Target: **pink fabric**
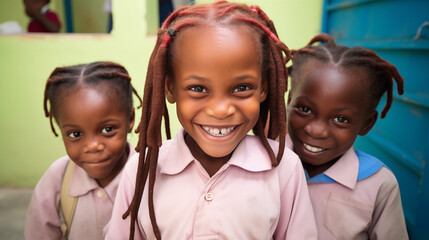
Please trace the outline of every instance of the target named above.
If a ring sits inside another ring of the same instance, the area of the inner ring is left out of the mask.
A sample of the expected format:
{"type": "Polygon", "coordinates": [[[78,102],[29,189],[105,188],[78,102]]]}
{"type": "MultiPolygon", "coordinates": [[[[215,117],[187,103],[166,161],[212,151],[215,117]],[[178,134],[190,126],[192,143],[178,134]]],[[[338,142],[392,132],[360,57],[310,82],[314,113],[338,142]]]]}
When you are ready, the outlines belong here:
{"type": "MultiPolygon", "coordinates": [[[[184,133],[182,128],[174,139],[164,142],[160,149],[159,161],[154,190],[154,201],[156,218],[163,239],[274,239],[316,239],[317,235],[313,213],[302,166],[297,156],[287,148],[279,167],[272,167],[268,156],[259,139],[249,135],[239,144],[230,160],[211,178],[192,155],[184,142],[184,133]]],[[[121,216],[128,208],[134,194],[135,180],[138,162],[138,153],[126,165],[120,184],[106,239],[129,239],[130,219],[122,220],[121,216]]],[[[141,202],[135,239],[155,239],[148,211],[148,195],[146,186],[141,202]]],[[[274,141],[269,141],[277,153],[278,144],[274,141]]]]}
{"type": "MultiPolygon", "coordinates": [[[[79,196],[69,236],[69,240],[78,239],[92,239],[90,240],[104,239],[103,229],[108,222],[110,218],[118,185],[122,171],[109,185],[104,188],[99,187],[96,181],[92,178],[81,168],[77,166],[74,170],[70,187],[70,196],[79,196]]],[[[60,191],[64,172],[67,164],[70,160],[67,155],[55,161],[44,174],[36,186],[30,203],[27,215],[25,230],[25,240],[48,239],[62,239],[62,233],[60,228],[61,222],[59,214],[59,209],[60,191]]],[[[135,152],[133,148],[129,143],[130,151],[129,159],[135,152]]]]}
{"type": "MultiPolygon", "coordinates": [[[[312,183],[308,185],[317,225],[319,238],[324,240],[335,239],[399,239],[403,240],[408,238],[402,207],[398,183],[393,173],[384,166],[379,171],[367,178],[357,182],[359,164],[359,160],[352,147],[333,165],[324,173],[337,182],[333,183],[312,183]]],[[[286,142],[287,148],[293,149],[293,145],[289,135],[287,135],[286,142]]]]}

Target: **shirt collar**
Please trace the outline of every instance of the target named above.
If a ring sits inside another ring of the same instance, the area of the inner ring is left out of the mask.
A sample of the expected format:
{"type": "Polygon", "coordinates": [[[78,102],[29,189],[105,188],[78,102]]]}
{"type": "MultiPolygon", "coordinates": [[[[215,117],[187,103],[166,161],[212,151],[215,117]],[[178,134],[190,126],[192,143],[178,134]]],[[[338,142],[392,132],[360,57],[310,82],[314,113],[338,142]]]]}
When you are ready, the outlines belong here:
{"type": "Polygon", "coordinates": [[[50,6],[49,3],[43,6],[45,7],[42,7],[41,12],[43,14],[44,14],[48,11],[50,10],[50,6]]]}
{"type": "Polygon", "coordinates": [[[338,183],[347,187],[351,189],[354,189],[356,185],[358,180],[359,168],[359,160],[352,146],[338,161],[323,173],[321,173],[325,175],[332,179],[338,183]]]}
{"type": "MultiPolygon", "coordinates": [[[[184,141],[184,135],[185,133],[183,128],[181,128],[173,139],[164,141],[160,149],[159,156],[159,160],[160,172],[165,174],[172,175],[178,174],[184,170],[188,165],[197,160],[195,159],[184,141]]],[[[272,168],[270,159],[268,153],[260,142],[259,138],[254,136],[246,136],[239,144],[227,164],[236,166],[248,171],[257,172],[268,170],[272,168]]],[[[276,143],[273,141],[269,141],[273,147],[276,143]]],[[[274,151],[277,151],[275,147],[274,151]]]]}

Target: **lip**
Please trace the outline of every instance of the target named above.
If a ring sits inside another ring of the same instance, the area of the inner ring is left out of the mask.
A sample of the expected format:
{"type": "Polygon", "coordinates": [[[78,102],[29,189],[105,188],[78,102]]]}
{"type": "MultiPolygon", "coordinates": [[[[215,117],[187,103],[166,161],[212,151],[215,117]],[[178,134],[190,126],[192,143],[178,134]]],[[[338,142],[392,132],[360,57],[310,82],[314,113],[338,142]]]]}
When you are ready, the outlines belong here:
{"type": "Polygon", "coordinates": [[[83,164],[92,165],[100,165],[104,164],[108,162],[110,158],[106,158],[98,161],[84,161],[80,162],[83,164]]]}

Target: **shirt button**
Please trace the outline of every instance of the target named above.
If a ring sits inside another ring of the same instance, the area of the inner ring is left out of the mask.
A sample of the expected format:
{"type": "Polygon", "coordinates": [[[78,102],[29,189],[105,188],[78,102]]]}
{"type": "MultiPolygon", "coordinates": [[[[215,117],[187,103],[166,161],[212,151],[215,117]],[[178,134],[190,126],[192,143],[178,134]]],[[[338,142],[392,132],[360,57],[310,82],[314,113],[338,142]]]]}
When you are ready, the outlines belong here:
{"type": "Polygon", "coordinates": [[[104,196],[104,191],[100,190],[97,191],[97,195],[99,198],[103,198],[104,196]]]}
{"type": "Polygon", "coordinates": [[[206,192],[205,199],[208,203],[209,202],[213,200],[214,196],[211,192],[208,192],[207,194],[206,192]]]}

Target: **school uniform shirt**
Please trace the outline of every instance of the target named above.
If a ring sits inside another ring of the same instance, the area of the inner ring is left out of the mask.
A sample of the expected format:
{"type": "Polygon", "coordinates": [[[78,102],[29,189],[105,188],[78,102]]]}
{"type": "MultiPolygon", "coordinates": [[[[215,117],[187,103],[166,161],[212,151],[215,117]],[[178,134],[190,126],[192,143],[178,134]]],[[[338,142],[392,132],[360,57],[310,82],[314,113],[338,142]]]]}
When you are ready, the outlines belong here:
{"type": "MultiPolygon", "coordinates": [[[[327,240],[334,239],[394,239],[403,240],[408,238],[402,207],[398,183],[393,173],[379,160],[372,156],[357,150],[352,147],[333,165],[323,173],[307,179],[310,196],[312,202],[318,230],[319,239],[327,240]]],[[[289,135],[285,138],[287,148],[293,149],[293,144],[289,135]]]]}
{"type": "MultiPolygon", "coordinates": [[[[85,170],[76,165],[71,180],[69,195],[78,197],[78,199],[69,235],[69,240],[91,240],[104,239],[103,229],[110,219],[114,201],[120,178],[122,171],[104,188],[100,187],[96,181],[87,174],[85,170]]],[[[32,196],[27,214],[25,229],[25,240],[50,240],[62,238],[59,200],[60,202],[60,192],[64,173],[70,158],[66,156],[55,161],[47,170],[37,184],[35,188],[32,196]]],[[[128,159],[135,153],[134,148],[128,142],[130,151],[128,159]]]]}
{"type": "MultiPolygon", "coordinates": [[[[315,223],[306,183],[304,171],[297,155],[287,148],[279,167],[272,167],[270,159],[265,149],[258,138],[253,136],[246,136],[237,147],[228,162],[220,168],[216,174],[210,177],[199,162],[193,157],[184,140],[184,132],[182,128],[174,139],[165,141],[160,148],[154,191],[154,206],[156,219],[163,239],[193,239],[197,240],[228,239],[234,240],[243,239],[304,239],[316,239],[317,235],[315,223]]],[[[139,154],[136,154],[126,165],[119,187],[106,239],[118,240],[129,238],[130,224],[130,216],[123,220],[121,216],[127,210],[134,195],[134,191],[139,154]]],[[[148,209],[148,185],[145,186],[139,210],[136,228],[135,239],[155,239],[148,209]]],[[[279,144],[274,141],[268,140],[276,154],[279,144]]]]}

